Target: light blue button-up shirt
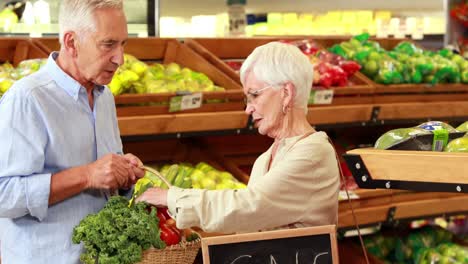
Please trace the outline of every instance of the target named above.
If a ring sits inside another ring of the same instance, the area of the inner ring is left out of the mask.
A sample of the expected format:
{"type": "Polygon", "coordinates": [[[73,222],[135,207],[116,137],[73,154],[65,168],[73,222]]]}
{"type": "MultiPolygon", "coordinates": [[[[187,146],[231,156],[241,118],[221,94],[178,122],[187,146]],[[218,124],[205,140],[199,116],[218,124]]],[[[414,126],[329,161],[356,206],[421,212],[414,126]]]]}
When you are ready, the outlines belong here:
{"type": "Polygon", "coordinates": [[[0,100],[0,249],[2,264],[19,264],[44,263],[51,264],[78,263],[82,247],[71,242],[72,230],[86,215],[99,211],[107,201],[101,191],[86,191],[52,206],[48,205],[51,177],[55,173],[73,167],[90,163],[109,153],[122,153],[122,145],[117,123],[114,99],[109,89],[99,85],[94,90],[94,106],[92,111],[89,105],[86,89],[63,71],[55,62],[58,53],[52,53],[45,66],[35,73],[16,82],[0,100]]]}

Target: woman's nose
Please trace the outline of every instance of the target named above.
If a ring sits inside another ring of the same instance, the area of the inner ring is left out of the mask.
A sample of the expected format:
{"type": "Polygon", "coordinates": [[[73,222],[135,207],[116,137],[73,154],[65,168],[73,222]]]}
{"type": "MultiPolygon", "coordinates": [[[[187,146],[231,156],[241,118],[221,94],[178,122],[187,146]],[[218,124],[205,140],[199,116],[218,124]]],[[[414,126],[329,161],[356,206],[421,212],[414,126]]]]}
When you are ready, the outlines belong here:
{"type": "Polygon", "coordinates": [[[254,107],[249,103],[246,105],[245,112],[246,114],[251,115],[254,111],[254,107]]]}

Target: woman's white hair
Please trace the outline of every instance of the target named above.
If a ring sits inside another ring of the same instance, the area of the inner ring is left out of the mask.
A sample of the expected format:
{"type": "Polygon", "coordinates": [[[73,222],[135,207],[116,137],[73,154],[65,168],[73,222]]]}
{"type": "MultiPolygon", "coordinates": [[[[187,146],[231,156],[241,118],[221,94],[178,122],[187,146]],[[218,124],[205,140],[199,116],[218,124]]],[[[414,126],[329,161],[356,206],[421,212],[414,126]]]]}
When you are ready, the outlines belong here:
{"type": "Polygon", "coordinates": [[[95,10],[103,8],[110,8],[123,9],[123,0],[62,0],[59,13],[59,40],[62,45],[63,42],[64,33],[68,31],[73,31],[81,33],[88,33],[96,31],[95,24],[95,20],[93,16],[95,10]]]}
{"type": "Polygon", "coordinates": [[[296,90],[296,95],[294,99],[294,107],[301,108],[307,113],[308,107],[307,107],[313,80],[313,65],[305,55],[294,45],[278,42],[271,42],[264,45],[257,47],[247,58],[244,62],[240,70],[241,83],[245,85],[246,80],[248,73],[253,73],[257,80],[261,81],[273,86],[274,89],[279,89],[281,84],[289,82],[293,84],[296,90]]]}

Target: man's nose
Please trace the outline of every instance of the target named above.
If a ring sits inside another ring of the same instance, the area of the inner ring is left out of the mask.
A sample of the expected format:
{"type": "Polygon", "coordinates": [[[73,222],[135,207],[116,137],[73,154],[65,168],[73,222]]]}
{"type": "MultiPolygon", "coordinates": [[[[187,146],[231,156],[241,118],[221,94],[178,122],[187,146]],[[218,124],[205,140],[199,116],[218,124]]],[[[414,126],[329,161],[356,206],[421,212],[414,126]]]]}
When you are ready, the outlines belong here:
{"type": "Polygon", "coordinates": [[[111,58],[111,62],[118,65],[119,66],[123,64],[124,62],[124,53],[123,46],[118,47],[111,58]]]}

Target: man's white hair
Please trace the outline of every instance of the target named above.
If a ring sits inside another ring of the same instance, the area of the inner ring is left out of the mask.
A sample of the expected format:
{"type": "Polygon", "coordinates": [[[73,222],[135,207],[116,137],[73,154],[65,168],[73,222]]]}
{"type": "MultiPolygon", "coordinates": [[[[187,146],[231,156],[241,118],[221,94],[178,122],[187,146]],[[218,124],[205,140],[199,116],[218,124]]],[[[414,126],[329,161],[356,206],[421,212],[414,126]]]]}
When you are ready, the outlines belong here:
{"type": "Polygon", "coordinates": [[[307,107],[313,80],[313,65],[305,55],[294,45],[278,42],[271,42],[264,45],[257,47],[247,58],[244,62],[240,70],[241,83],[245,85],[247,75],[249,72],[254,74],[257,80],[261,81],[273,86],[274,89],[279,89],[281,84],[288,82],[292,83],[295,87],[296,91],[296,95],[294,99],[294,107],[301,108],[307,113],[308,107],[307,107]]]}
{"type": "Polygon", "coordinates": [[[62,0],[61,3],[59,15],[59,40],[62,45],[63,42],[64,33],[68,31],[73,31],[83,33],[88,33],[96,31],[95,24],[95,20],[93,16],[95,10],[103,8],[110,8],[123,9],[123,0],[62,0]]]}

